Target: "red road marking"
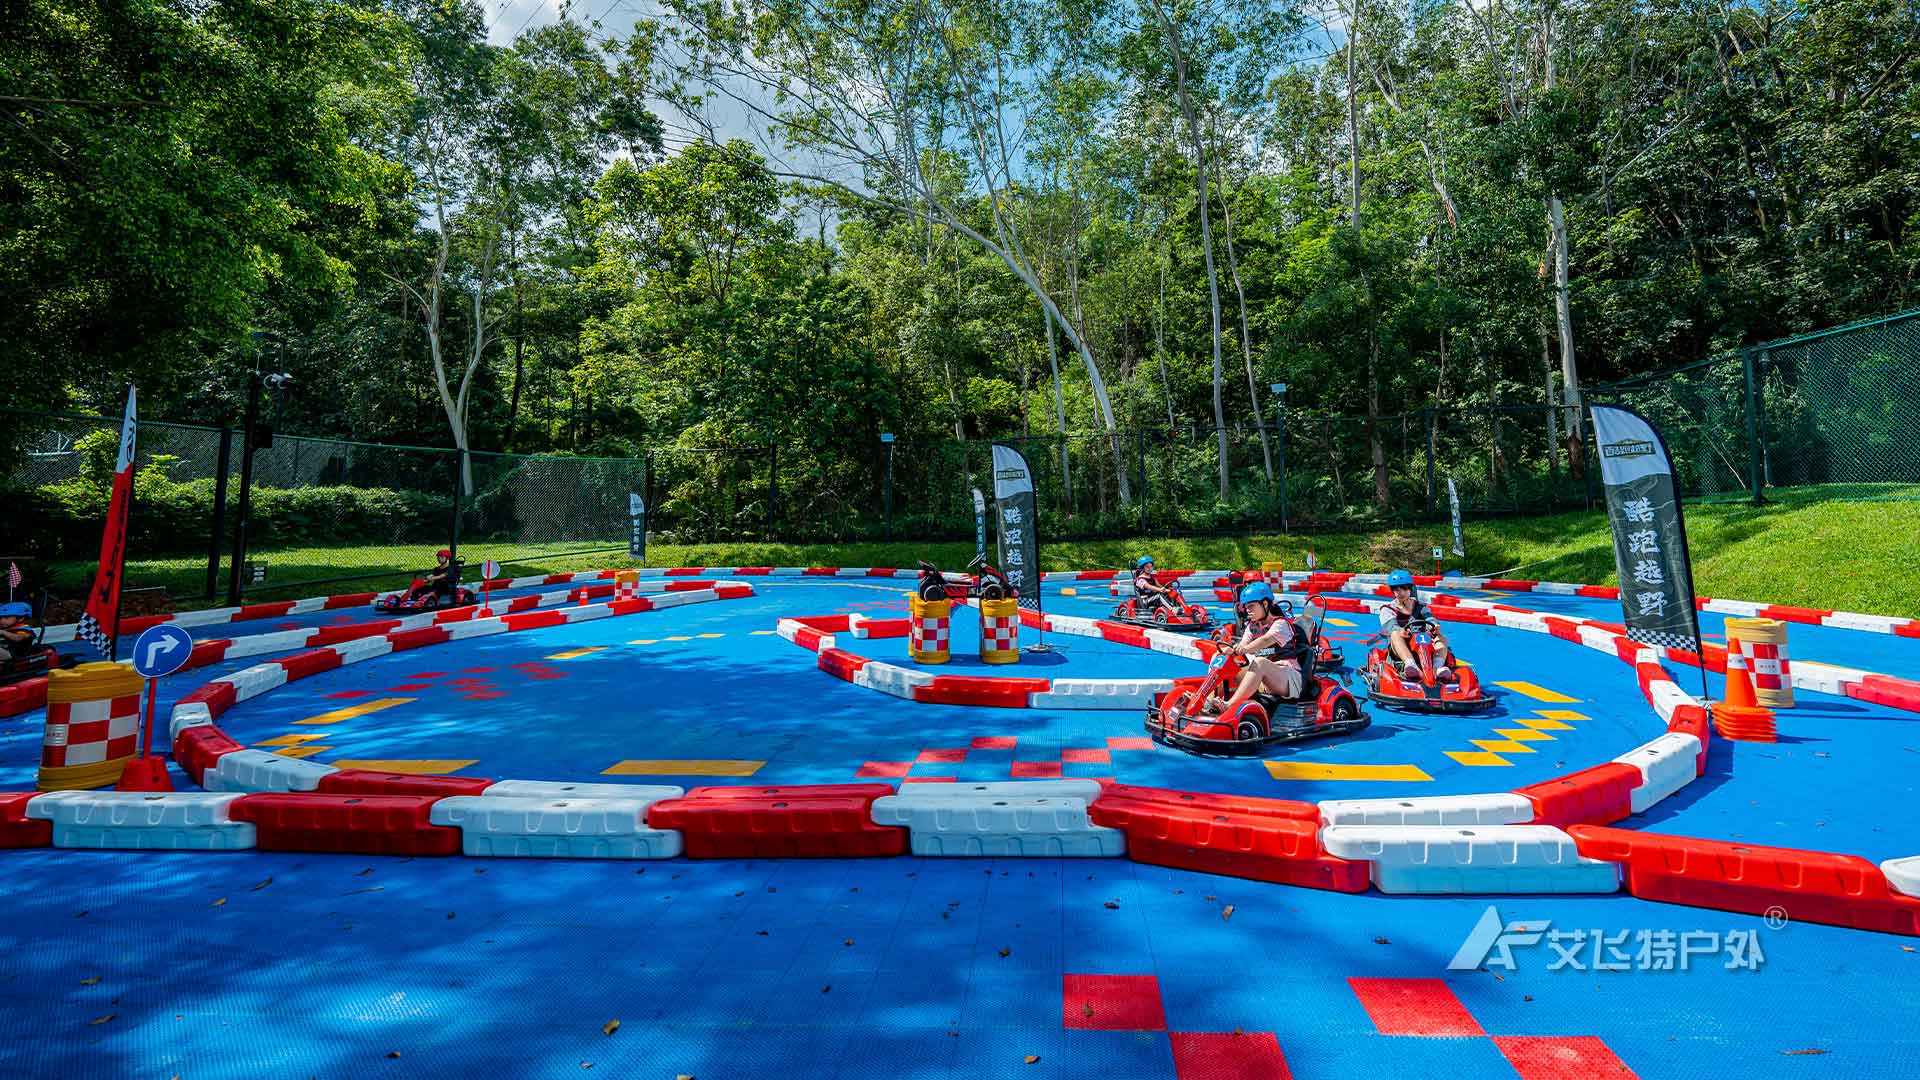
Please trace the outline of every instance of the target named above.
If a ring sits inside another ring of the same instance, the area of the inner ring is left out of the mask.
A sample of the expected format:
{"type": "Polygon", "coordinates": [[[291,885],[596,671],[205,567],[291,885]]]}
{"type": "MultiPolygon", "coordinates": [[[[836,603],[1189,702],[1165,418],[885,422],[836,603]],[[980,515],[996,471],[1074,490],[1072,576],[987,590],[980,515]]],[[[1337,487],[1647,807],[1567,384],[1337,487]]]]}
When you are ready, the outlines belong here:
{"type": "Polygon", "coordinates": [[[1063,976],[1063,1026],[1069,1029],[1159,1031],[1166,1029],[1164,1010],[1156,976],[1146,975],[1069,974],[1063,976]]]}
{"type": "Polygon", "coordinates": [[[1061,762],[1028,762],[1016,761],[1011,763],[1010,776],[1014,778],[1059,778],[1063,775],[1061,762]]]}
{"type": "Polygon", "coordinates": [[[870,762],[863,764],[856,774],[856,778],[903,778],[908,775],[912,766],[910,762],[870,762]]]}
{"type": "Polygon", "coordinates": [[[431,683],[406,683],[393,686],[387,689],[390,692],[413,692],[431,688],[431,683]]]}
{"type": "Polygon", "coordinates": [[[957,777],[949,776],[908,776],[903,779],[902,784],[921,783],[957,783],[957,777]]]}
{"type": "Polygon", "coordinates": [[[476,674],[492,672],[496,668],[489,666],[484,667],[475,667],[460,669],[459,674],[476,674]]]}
{"type": "Polygon", "coordinates": [[[1100,748],[1085,748],[1081,749],[1063,749],[1062,754],[1062,761],[1068,763],[1094,763],[1111,764],[1111,757],[1108,749],[1100,748]]]}
{"type": "Polygon", "coordinates": [[[1496,1036],[1492,1040],[1523,1080],[1637,1080],[1636,1075],[1610,1051],[1599,1038],[1590,1036],[1568,1037],[1534,1037],[1496,1036]]]}
{"type": "Polygon", "coordinates": [[[1106,741],[1109,750],[1147,750],[1152,748],[1152,738],[1144,736],[1138,737],[1108,737],[1106,741]]]}
{"type": "Polygon", "coordinates": [[[1017,737],[1007,736],[987,736],[983,737],[974,737],[970,743],[971,749],[1012,749],[1016,747],[1017,737]]]}
{"type": "Polygon", "coordinates": [[[1481,1036],[1485,1033],[1445,983],[1438,979],[1356,978],[1347,981],[1381,1034],[1403,1036],[1481,1036]]]}
{"type": "Polygon", "coordinates": [[[328,694],[323,696],[329,699],[350,699],[362,697],[371,696],[373,691],[343,691],[328,694]]]}
{"type": "Polygon", "coordinates": [[[928,749],[920,751],[915,760],[919,763],[955,763],[964,762],[968,751],[964,748],[956,749],[928,749]]]}
{"type": "Polygon", "coordinates": [[[1266,1032],[1229,1033],[1204,1033],[1174,1032],[1170,1035],[1177,1080],[1291,1080],[1291,1074],[1274,1034],[1266,1032]]]}

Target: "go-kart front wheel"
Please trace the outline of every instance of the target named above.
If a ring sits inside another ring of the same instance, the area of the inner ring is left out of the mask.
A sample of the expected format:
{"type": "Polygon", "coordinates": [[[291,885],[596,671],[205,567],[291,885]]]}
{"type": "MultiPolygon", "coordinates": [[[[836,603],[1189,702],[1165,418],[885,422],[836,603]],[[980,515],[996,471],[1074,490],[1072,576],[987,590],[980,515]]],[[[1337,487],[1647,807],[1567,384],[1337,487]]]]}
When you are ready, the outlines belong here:
{"type": "Polygon", "coordinates": [[[1242,742],[1250,742],[1264,738],[1268,734],[1269,719],[1264,709],[1258,703],[1248,702],[1240,707],[1235,716],[1235,739],[1242,742]]]}

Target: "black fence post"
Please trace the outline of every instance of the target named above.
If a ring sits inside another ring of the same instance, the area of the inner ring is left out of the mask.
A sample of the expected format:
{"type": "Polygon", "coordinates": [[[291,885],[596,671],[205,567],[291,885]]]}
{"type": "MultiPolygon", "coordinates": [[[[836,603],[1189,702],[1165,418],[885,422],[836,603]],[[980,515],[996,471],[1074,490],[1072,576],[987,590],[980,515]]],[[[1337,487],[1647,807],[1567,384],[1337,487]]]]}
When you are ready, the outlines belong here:
{"type": "Polygon", "coordinates": [[[233,435],[232,428],[223,427],[220,431],[210,533],[207,572],[203,598],[212,601],[218,592],[220,561],[225,542],[225,514],[233,435]]]}
{"type": "Polygon", "coordinates": [[[241,600],[244,568],[247,553],[252,481],[256,444],[259,440],[257,430],[262,381],[257,371],[248,377],[249,389],[244,419],[241,482],[236,518],[233,552],[229,569],[228,602],[229,606],[238,606],[241,600]]]}
{"type": "Polygon", "coordinates": [[[893,538],[893,438],[890,434],[882,436],[884,458],[883,479],[884,539],[890,542],[893,538]]]}
{"type": "Polygon", "coordinates": [[[1436,429],[1437,425],[1436,412],[1431,406],[1424,411],[1426,433],[1425,444],[1425,479],[1426,513],[1429,518],[1434,515],[1436,507],[1435,463],[1436,449],[1436,429]]]}
{"type": "Polygon", "coordinates": [[[452,554],[452,558],[457,558],[464,490],[463,482],[468,453],[465,449],[456,449],[453,458],[453,477],[448,549],[452,554]]]}
{"type": "Polygon", "coordinates": [[[1762,450],[1760,432],[1759,397],[1755,350],[1744,348],[1741,352],[1745,385],[1746,433],[1749,444],[1749,457],[1751,476],[1752,503],[1757,506],[1765,504],[1762,450]]]}

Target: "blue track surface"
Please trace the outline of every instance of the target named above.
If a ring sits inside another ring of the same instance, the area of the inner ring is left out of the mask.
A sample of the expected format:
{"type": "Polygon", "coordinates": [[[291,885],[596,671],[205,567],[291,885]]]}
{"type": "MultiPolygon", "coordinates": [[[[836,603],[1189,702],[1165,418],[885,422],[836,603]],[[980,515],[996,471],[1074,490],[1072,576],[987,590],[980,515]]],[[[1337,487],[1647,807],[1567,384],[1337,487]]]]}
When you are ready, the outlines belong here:
{"type": "MultiPolygon", "coordinates": [[[[1272,1032],[1294,1077],[1515,1076],[1492,1039],[1381,1034],[1348,978],[1441,979],[1488,1036],[1593,1036],[1637,1075],[1910,1077],[1920,1073],[1920,954],[1904,939],[1607,897],[1498,899],[1503,918],[1550,919],[1555,930],[1757,931],[1766,957],[1760,971],[1727,971],[1717,956],[1686,972],[1553,972],[1547,946],[1516,950],[1517,972],[1445,970],[1488,900],[1336,895],[1105,860],[924,860],[612,863],[342,856],[100,853],[42,850],[1,852],[0,1066],[20,1076],[514,1076],[876,1077],[1175,1078],[1178,1032],[1272,1032]],[[1151,976],[1166,1031],[1079,1030],[1062,981],[1075,974],[1151,976]]],[[[220,725],[247,745],[293,733],[323,734],[315,759],[472,759],[466,775],[585,780],[624,760],[761,760],[756,782],[846,782],[872,763],[965,780],[1006,779],[1016,762],[1057,764],[1063,775],[1309,799],[1502,790],[1608,759],[1660,731],[1625,664],[1554,638],[1469,626],[1451,632],[1485,682],[1521,681],[1577,699],[1555,704],[1503,689],[1494,715],[1427,718],[1373,711],[1375,726],[1349,742],[1297,745],[1256,761],[1200,760],[1165,749],[1109,749],[1108,739],[1143,735],[1135,712],[977,709],[907,703],[817,672],[812,654],[767,633],[779,615],[898,612],[896,584],[755,582],[759,596],[436,646],[326,672],[235,707],[220,725]],[[1467,766],[1450,757],[1546,711],[1581,715],[1498,766],[1467,766]],[[1414,766],[1431,780],[1275,779],[1266,762],[1414,766]],[[325,726],[294,721],[388,696],[413,700],[325,726]],[[972,749],[981,736],[1016,737],[1014,749],[972,749]],[[924,750],[962,750],[964,759],[917,761],[924,750]]],[[[1716,743],[1707,776],[1630,825],[1653,830],[1891,857],[1920,852],[1914,805],[1920,719],[1874,706],[1805,693],[1775,745],[1716,743]]],[[[992,673],[1055,677],[1193,674],[1197,664],[1085,638],[1053,636],[1057,657],[992,673]]],[[[1802,641],[1879,647],[1910,668],[1920,642],[1793,626],[1795,656],[1892,671],[1863,652],[1815,655],[1802,641]]],[[[0,790],[30,786],[40,732],[36,715],[0,723],[0,790]]],[[[1607,602],[1521,595],[1507,603],[1616,619],[1607,602]]],[[[210,678],[252,663],[237,660],[172,680],[161,705],[210,678]]],[[[841,639],[845,648],[902,663],[903,641],[841,639]]],[[[1049,611],[1102,615],[1113,601],[1049,596],[1049,611]]],[[[989,673],[959,658],[971,634],[957,618],[955,675],[989,673]]],[[[746,783],[739,778],[634,776],[633,782],[746,783]]]]}

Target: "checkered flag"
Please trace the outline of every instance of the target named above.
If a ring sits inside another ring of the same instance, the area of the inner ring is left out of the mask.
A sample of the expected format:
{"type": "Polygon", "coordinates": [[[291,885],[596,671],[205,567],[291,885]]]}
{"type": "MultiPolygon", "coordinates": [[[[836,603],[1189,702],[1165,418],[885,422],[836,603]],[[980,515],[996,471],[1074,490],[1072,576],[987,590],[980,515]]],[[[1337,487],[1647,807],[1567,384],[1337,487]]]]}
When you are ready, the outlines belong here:
{"type": "Polygon", "coordinates": [[[96,618],[90,613],[83,613],[76,624],[76,635],[91,644],[104,655],[111,655],[112,639],[103,629],[96,618]]]}
{"type": "Polygon", "coordinates": [[[1690,635],[1660,630],[1629,626],[1626,635],[1630,640],[1644,644],[1695,652],[1699,651],[1699,641],[1690,635]]]}

